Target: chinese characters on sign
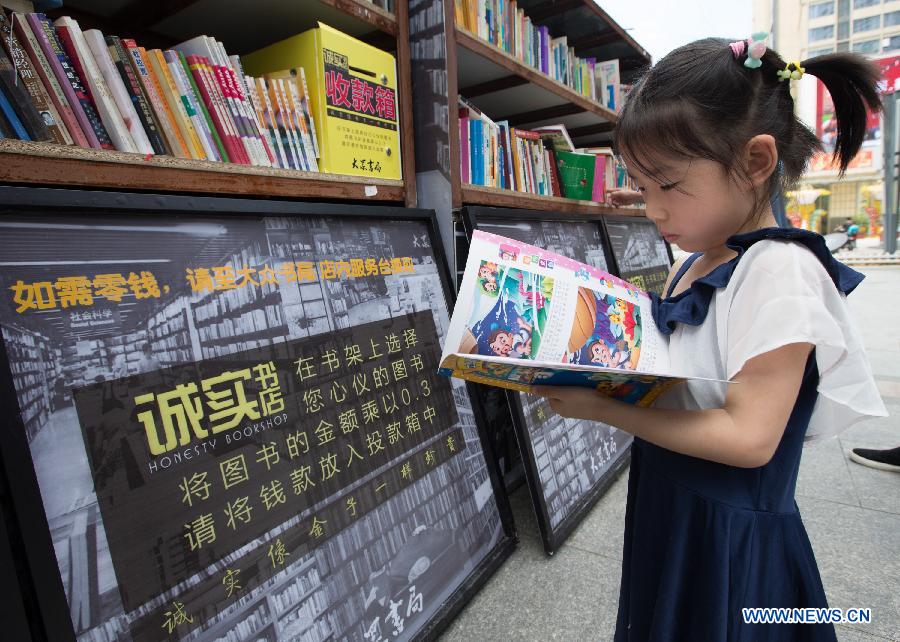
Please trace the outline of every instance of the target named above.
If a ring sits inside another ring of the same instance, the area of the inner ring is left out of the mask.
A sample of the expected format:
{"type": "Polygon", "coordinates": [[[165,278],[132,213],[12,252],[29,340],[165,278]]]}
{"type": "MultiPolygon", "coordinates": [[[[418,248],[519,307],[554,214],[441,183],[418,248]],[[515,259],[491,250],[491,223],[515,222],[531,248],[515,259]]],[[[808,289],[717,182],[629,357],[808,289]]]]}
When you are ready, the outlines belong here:
{"type": "MultiPolygon", "coordinates": [[[[78,389],[75,395],[101,511],[126,610],[139,605],[315,506],[323,508],[249,555],[264,556],[270,574],[300,558],[299,547],[324,541],[392,495],[466,448],[461,431],[447,432],[458,420],[449,380],[436,374],[439,351],[431,312],[423,312],[332,333],[327,339],[313,337],[165,370],[166,377],[139,375],[78,389]],[[344,491],[389,463],[390,469],[348,493],[344,491]],[[119,395],[128,412],[112,411],[106,401],[119,395]],[[118,461],[130,462],[124,472],[118,461]]],[[[232,597],[252,588],[245,566],[229,562],[233,575],[214,579],[232,597]]],[[[188,618],[197,613],[189,596],[179,596],[188,618]]]]}

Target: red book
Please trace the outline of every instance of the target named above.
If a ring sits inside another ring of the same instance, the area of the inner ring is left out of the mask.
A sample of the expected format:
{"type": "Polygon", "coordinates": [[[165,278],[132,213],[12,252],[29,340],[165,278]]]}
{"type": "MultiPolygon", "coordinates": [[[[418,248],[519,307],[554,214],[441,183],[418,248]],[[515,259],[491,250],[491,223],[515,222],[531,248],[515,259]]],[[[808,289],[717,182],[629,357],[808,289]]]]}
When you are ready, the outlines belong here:
{"type": "Polygon", "coordinates": [[[223,99],[217,87],[212,86],[207,70],[209,62],[204,58],[196,55],[187,55],[186,60],[209,113],[232,162],[247,165],[251,164],[243,144],[237,136],[235,128],[224,105],[223,99]]]}
{"type": "Polygon", "coordinates": [[[596,202],[603,202],[605,199],[605,169],[606,165],[605,160],[605,156],[601,154],[597,154],[595,158],[594,181],[592,191],[592,200],[596,202]]]}
{"type": "Polygon", "coordinates": [[[49,19],[43,13],[29,13],[26,18],[67,99],[90,146],[99,149],[114,149],[112,142],[102,123],[98,114],[86,92],[85,86],[71,61],[49,19]]]}
{"type": "Polygon", "coordinates": [[[62,86],[57,78],[52,66],[44,54],[30,25],[21,14],[13,14],[15,19],[11,21],[13,30],[21,46],[31,60],[36,71],[59,115],[75,144],[83,148],[91,147],[79,123],[62,86]]]}

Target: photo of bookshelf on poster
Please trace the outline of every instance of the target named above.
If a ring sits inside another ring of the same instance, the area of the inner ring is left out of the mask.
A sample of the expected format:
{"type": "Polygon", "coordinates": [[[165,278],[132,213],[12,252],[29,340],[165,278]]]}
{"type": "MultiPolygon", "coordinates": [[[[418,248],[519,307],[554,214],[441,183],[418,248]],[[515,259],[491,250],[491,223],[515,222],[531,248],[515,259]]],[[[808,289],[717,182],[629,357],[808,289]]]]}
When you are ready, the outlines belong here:
{"type": "Polygon", "coordinates": [[[473,234],[465,270],[441,357],[440,374],[495,386],[527,392],[532,385],[573,385],[594,388],[609,396],[632,404],[647,405],[669,388],[688,379],[714,381],[680,374],[678,366],[669,362],[666,341],[653,322],[650,296],[639,288],[602,270],[512,239],[477,230],[473,234]]]}

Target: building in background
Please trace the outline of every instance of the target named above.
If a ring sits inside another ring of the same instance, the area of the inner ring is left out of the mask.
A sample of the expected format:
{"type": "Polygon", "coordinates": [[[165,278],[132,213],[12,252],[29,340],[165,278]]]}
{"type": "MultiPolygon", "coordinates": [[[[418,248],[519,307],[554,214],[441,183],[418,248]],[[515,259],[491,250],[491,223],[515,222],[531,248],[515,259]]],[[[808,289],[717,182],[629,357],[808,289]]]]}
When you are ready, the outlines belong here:
{"type": "MultiPolygon", "coordinates": [[[[811,76],[806,76],[793,86],[797,115],[825,142],[826,153],[815,155],[799,188],[788,194],[787,213],[795,226],[826,233],[838,226],[848,217],[854,218],[860,226],[863,234],[879,234],[882,221],[884,192],[883,171],[883,140],[880,114],[870,114],[863,147],[848,169],[843,179],[838,182],[838,172],[831,163],[835,122],[831,100],[820,81],[811,76]]],[[[894,88],[900,63],[900,0],[754,0],[754,30],[769,30],[771,46],[786,60],[801,60],[833,52],[850,51],[862,53],[878,61],[881,66],[888,86],[894,88]]]]}

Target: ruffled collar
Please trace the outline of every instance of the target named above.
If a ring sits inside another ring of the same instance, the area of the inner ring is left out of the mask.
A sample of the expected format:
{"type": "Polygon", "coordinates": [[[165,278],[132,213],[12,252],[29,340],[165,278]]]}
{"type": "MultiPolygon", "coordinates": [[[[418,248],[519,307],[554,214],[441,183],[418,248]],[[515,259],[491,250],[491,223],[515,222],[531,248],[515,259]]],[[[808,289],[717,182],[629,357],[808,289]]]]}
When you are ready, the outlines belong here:
{"type": "Polygon", "coordinates": [[[756,242],[769,239],[780,239],[798,242],[809,248],[822,264],[838,289],[845,294],[851,293],[865,277],[860,273],[837,261],[829,251],[822,235],[796,228],[765,228],[733,236],[726,241],[727,247],[737,252],[737,256],[716,268],[704,277],[695,280],[688,289],[673,297],[662,298],[650,292],[654,321],[661,332],[666,335],[672,334],[678,322],[698,326],[703,323],[715,290],[726,287],[744,253],[756,242]]]}

